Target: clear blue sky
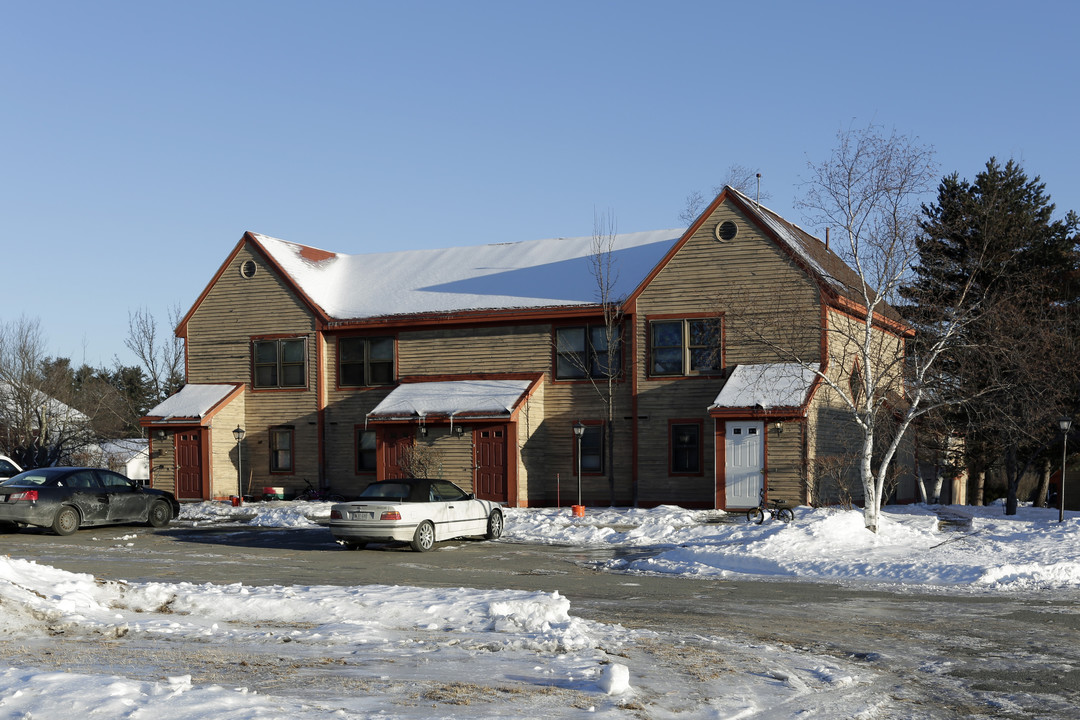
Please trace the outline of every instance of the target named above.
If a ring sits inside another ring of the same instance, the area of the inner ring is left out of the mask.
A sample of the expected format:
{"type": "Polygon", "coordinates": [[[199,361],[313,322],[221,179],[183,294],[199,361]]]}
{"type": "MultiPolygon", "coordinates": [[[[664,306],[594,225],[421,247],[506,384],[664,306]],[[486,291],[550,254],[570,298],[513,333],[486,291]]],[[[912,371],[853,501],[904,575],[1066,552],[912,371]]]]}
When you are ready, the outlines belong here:
{"type": "Polygon", "coordinates": [[[133,360],[123,347],[129,311],[145,306],[162,320],[174,302],[188,308],[246,229],[350,254],[591,234],[594,210],[614,212],[620,232],[676,227],[687,193],[712,191],[734,162],[761,171],[769,205],[797,223],[803,219],[792,206],[809,161],[827,158],[839,129],[876,122],[934,146],[943,173],[973,177],[991,156],[1019,159],[1030,175],[1041,175],[1060,212],[1080,208],[1077,5],[1067,2],[644,2],[618,1],[378,2],[15,2],[0,0],[0,236],[3,298],[0,319],[39,318],[53,353],[94,365],[133,360]]]}

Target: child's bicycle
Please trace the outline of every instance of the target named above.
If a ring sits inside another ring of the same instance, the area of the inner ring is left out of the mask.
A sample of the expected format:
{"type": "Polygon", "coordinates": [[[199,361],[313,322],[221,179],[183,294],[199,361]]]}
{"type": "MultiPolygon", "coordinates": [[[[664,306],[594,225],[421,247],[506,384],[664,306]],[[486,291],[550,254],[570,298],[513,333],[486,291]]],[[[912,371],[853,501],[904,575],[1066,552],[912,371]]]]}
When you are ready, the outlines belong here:
{"type": "Polygon", "coordinates": [[[309,481],[305,479],[304,481],[307,486],[305,490],[298,494],[295,499],[309,501],[327,501],[340,502],[344,500],[343,496],[331,493],[327,491],[313,487],[309,481]]]}
{"type": "Polygon", "coordinates": [[[794,519],[794,513],[790,508],[782,507],[783,500],[770,500],[767,505],[765,498],[765,487],[760,490],[760,498],[758,506],[747,511],[746,515],[749,522],[761,525],[765,518],[765,512],[769,513],[771,519],[778,519],[784,522],[792,522],[794,519]]]}

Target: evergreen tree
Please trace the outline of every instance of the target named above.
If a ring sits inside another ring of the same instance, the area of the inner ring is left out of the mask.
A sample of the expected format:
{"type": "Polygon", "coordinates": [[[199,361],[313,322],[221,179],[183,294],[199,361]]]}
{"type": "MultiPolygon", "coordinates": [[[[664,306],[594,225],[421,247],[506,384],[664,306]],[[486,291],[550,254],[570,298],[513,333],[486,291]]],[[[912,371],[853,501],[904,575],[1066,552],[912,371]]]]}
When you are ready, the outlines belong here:
{"type": "Polygon", "coordinates": [[[1056,434],[1056,417],[1074,412],[1080,381],[1077,372],[1076,278],[1078,217],[1070,211],[1062,221],[1053,219],[1055,208],[1038,177],[1030,179],[1012,159],[1002,167],[993,157],[972,184],[953,174],[940,183],[936,204],[924,206],[918,265],[914,266],[912,282],[901,289],[909,320],[925,335],[932,336],[947,313],[955,310],[959,298],[964,297],[968,314],[957,349],[938,365],[933,379],[935,392],[953,398],[945,420],[964,434],[967,446],[967,461],[976,473],[998,463],[1006,470],[1008,514],[1016,513],[1018,481],[1056,434]]]}

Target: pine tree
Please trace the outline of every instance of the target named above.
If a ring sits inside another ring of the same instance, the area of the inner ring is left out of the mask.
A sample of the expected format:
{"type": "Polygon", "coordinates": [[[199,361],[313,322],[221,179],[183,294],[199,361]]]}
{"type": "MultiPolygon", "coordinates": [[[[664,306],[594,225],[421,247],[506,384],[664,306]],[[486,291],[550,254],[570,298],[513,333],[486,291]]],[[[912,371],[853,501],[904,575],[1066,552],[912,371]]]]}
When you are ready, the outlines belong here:
{"type": "Polygon", "coordinates": [[[1078,389],[1076,328],[1077,215],[1070,211],[1063,220],[1053,220],[1055,208],[1038,177],[1030,179],[1012,159],[1002,167],[993,157],[971,184],[954,174],[941,181],[936,204],[924,207],[918,262],[913,271],[913,281],[901,289],[910,321],[930,337],[948,312],[955,312],[958,297],[965,296],[968,317],[958,348],[935,369],[935,392],[955,399],[945,420],[964,434],[967,443],[969,463],[976,472],[1000,463],[1007,477],[1007,513],[1015,513],[1019,480],[1055,435],[1056,417],[1074,412],[1078,389]]]}

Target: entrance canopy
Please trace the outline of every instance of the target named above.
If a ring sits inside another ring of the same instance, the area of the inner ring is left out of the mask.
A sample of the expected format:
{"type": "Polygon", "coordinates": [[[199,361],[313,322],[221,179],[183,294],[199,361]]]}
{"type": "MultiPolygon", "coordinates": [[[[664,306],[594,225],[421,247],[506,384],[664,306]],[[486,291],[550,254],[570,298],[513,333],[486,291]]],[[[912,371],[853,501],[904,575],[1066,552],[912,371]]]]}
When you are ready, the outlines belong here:
{"type": "Polygon", "coordinates": [[[142,421],[142,425],[155,425],[171,423],[189,424],[206,422],[215,412],[243,390],[243,384],[187,384],[177,393],[166,399],[150,410],[142,421]]]}
{"type": "Polygon", "coordinates": [[[370,422],[387,421],[448,420],[452,423],[454,419],[509,419],[527,397],[536,383],[536,379],[520,379],[502,380],[472,379],[449,381],[405,383],[396,388],[366,416],[370,422]]]}
{"type": "Polygon", "coordinates": [[[732,371],[727,381],[709,409],[714,412],[739,409],[754,408],[759,411],[764,410],[803,408],[808,402],[818,379],[817,366],[808,367],[795,363],[779,363],[775,364],[739,365],[732,371]]]}

